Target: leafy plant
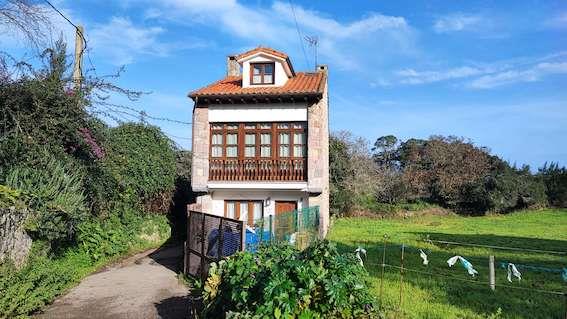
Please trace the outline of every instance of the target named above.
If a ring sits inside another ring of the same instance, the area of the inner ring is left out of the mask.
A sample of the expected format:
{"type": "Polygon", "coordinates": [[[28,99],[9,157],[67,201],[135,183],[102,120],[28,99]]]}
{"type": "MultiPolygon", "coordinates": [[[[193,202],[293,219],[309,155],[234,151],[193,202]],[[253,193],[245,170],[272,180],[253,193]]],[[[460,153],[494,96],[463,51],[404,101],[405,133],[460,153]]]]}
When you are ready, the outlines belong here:
{"type": "Polygon", "coordinates": [[[165,204],[158,205],[163,212],[169,208],[169,197],[162,194],[170,194],[174,187],[176,172],[176,159],[172,142],[157,127],[143,124],[127,123],[109,130],[105,147],[106,153],[105,159],[101,163],[101,168],[115,183],[119,191],[119,200],[139,204],[153,200],[160,201],[165,204]]]}
{"type": "Polygon", "coordinates": [[[40,238],[55,242],[71,238],[74,234],[77,224],[86,218],[85,200],[82,189],[83,173],[80,168],[72,160],[64,158],[57,158],[51,155],[46,151],[45,156],[35,167],[23,166],[12,167],[8,172],[6,178],[6,185],[19,190],[26,194],[28,198],[28,204],[34,212],[26,226],[27,230],[40,238]]]}
{"type": "Polygon", "coordinates": [[[280,244],[261,247],[257,253],[243,252],[211,266],[209,274],[204,286],[205,316],[217,318],[263,318],[267,317],[280,318],[353,318],[366,315],[373,301],[369,293],[366,279],[368,275],[366,271],[353,256],[339,254],[333,244],[326,241],[320,241],[301,252],[286,244],[280,244]]]}

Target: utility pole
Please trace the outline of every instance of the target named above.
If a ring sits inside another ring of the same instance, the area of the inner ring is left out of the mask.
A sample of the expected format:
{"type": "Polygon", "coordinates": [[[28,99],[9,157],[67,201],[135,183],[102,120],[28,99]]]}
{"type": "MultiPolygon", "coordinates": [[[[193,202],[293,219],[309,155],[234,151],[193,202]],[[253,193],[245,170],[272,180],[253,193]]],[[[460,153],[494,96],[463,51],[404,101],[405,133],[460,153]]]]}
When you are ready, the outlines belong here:
{"type": "Polygon", "coordinates": [[[84,29],[82,25],[80,25],[76,28],[75,47],[75,56],[73,72],[73,80],[75,84],[75,90],[80,90],[81,86],[82,78],[82,57],[84,49],[84,29]]]}

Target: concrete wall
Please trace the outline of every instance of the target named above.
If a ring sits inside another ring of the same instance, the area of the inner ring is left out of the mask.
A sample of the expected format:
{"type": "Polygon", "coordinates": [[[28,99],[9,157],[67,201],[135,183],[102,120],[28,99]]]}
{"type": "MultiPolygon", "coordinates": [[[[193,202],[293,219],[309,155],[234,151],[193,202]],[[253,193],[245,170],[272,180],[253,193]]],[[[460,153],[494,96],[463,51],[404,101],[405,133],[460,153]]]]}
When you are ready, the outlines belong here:
{"type": "Polygon", "coordinates": [[[28,210],[24,208],[20,209],[15,207],[8,207],[4,208],[0,208],[0,262],[5,259],[10,259],[18,268],[26,261],[32,245],[32,240],[25,231],[23,225],[29,214],[28,210]]]}
{"type": "Polygon", "coordinates": [[[288,79],[288,75],[281,61],[275,59],[268,56],[259,55],[251,59],[244,61],[242,64],[243,86],[244,88],[252,86],[256,87],[267,86],[282,86],[286,83],[288,79]],[[250,63],[257,63],[259,62],[275,62],[275,79],[274,84],[268,85],[250,85],[250,63]]]}
{"type": "Polygon", "coordinates": [[[207,184],[209,176],[209,152],[210,132],[208,116],[208,108],[204,107],[195,107],[193,112],[192,151],[192,188],[194,192],[207,192],[207,184]]]}
{"type": "Polygon", "coordinates": [[[298,204],[298,209],[308,206],[308,193],[299,191],[269,190],[236,190],[219,190],[212,192],[211,196],[212,200],[211,210],[210,213],[218,215],[224,215],[224,200],[260,200],[264,202],[264,216],[275,215],[275,201],[296,201],[298,204]]]}
{"type": "Polygon", "coordinates": [[[290,121],[307,121],[307,104],[304,102],[299,102],[295,103],[287,103],[269,104],[263,103],[243,105],[224,104],[212,105],[209,106],[209,122],[267,122],[290,121]]]}

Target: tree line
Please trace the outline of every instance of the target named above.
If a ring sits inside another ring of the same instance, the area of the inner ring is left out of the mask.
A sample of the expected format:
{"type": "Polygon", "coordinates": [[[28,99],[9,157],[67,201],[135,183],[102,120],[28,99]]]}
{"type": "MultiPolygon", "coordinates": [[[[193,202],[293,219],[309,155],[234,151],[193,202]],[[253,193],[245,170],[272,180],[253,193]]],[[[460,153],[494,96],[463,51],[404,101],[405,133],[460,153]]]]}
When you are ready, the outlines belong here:
{"type": "Polygon", "coordinates": [[[330,143],[331,207],[332,213],[339,216],[346,215],[359,211],[380,212],[405,204],[420,203],[439,205],[462,214],[484,214],[488,212],[505,213],[524,208],[540,208],[550,206],[567,207],[567,169],[555,163],[546,164],[534,174],[527,165],[517,167],[490,153],[487,148],[474,145],[471,141],[456,136],[432,136],[427,139],[410,139],[403,141],[392,135],[379,137],[372,145],[365,139],[354,136],[348,132],[343,131],[331,134],[330,143]]]}

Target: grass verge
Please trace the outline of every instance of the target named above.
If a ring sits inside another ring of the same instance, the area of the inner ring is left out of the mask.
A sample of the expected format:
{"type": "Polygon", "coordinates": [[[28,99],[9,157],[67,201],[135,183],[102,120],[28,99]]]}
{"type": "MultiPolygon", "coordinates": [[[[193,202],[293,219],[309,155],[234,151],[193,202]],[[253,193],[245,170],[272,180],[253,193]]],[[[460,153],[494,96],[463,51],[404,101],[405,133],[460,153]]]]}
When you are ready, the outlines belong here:
{"type": "Polygon", "coordinates": [[[393,267],[385,267],[381,302],[386,318],[485,318],[490,317],[513,318],[561,318],[564,314],[564,296],[543,293],[538,290],[563,292],[566,288],[560,273],[543,271],[547,269],[561,269],[567,266],[566,255],[505,250],[423,242],[427,238],[436,240],[557,251],[567,251],[567,210],[544,210],[518,212],[513,214],[478,217],[444,216],[423,216],[405,219],[388,219],[346,218],[335,220],[328,238],[337,243],[340,250],[353,252],[359,246],[365,247],[368,253],[365,265],[371,275],[373,294],[380,300],[381,267],[384,245],[384,235],[388,236],[385,252],[385,263],[393,267]],[[539,266],[541,270],[521,269],[522,281],[507,282],[507,270],[500,267],[500,262],[511,262],[517,265],[539,266]],[[460,264],[449,268],[446,261],[454,255],[461,255],[471,262],[480,275],[472,279],[460,264]],[[488,255],[496,256],[496,291],[491,291],[488,285],[488,255]],[[400,272],[402,243],[404,247],[404,269],[402,291],[402,303],[400,309],[400,272]],[[422,249],[428,254],[429,264],[424,266],[418,250],[422,249]]]}
{"type": "Polygon", "coordinates": [[[100,269],[129,255],[162,245],[170,236],[168,222],[166,216],[152,215],[147,215],[139,218],[139,223],[123,243],[127,248],[113,254],[108,254],[98,258],[93,258],[92,253],[83,246],[75,246],[68,248],[56,255],[49,254],[47,248],[35,242],[28,261],[21,269],[17,270],[11,265],[0,265],[0,314],[0,318],[25,318],[49,304],[58,296],[77,284],[86,276],[100,269]]]}

